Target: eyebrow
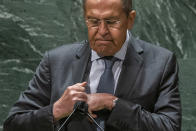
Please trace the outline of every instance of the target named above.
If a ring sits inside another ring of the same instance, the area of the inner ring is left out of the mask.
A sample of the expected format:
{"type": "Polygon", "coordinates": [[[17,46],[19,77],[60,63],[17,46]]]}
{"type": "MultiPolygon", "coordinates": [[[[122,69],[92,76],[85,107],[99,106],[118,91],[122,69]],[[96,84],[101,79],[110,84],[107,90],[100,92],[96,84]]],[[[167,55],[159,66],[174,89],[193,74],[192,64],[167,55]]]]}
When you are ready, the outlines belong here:
{"type": "MultiPolygon", "coordinates": [[[[105,20],[112,19],[118,19],[120,18],[116,16],[112,16],[110,17],[104,18],[105,20]]],[[[88,16],[87,19],[99,19],[93,16],[88,16]]]]}
{"type": "Polygon", "coordinates": [[[105,18],[106,19],[118,19],[120,18],[116,16],[113,16],[105,18]]]}
{"type": "Polygon", "coordinates": [[[87,19],[98,19],[92,16],[88,16],[87,19]]]}

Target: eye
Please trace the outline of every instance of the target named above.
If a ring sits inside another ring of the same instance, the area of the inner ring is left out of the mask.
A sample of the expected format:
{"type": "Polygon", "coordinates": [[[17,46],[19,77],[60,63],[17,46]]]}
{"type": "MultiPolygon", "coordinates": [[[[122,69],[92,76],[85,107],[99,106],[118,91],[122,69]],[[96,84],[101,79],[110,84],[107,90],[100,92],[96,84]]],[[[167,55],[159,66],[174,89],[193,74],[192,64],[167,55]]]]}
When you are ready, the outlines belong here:
{"type": "Polygon", "coordinates": [[[118,21],[116,20],[105,20],[108,25],[112,25],[118,23],[118,21]]]}
{"type": "Polygon", "coordinates": [[[95,25],[96,25],[100,22],[96,19],[88,19],[89,23],[95,25]]]}

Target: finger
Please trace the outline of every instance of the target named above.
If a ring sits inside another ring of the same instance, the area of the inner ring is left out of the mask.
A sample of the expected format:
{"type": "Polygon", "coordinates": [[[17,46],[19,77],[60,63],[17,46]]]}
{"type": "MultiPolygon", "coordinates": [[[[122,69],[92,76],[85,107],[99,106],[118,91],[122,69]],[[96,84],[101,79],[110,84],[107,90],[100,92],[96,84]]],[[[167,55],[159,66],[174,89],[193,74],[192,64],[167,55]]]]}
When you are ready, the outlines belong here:
{"type": "Polygon", "coordinates": [[[78,83],[72,86],[83,88],[85,88],[87,84],[87,82],[81,82],[83,83],[78,83]]]}
{"type": "Polygon", "coordinates": [[[88,112],[92,117],[91,113],[92,115],[92,112],[88,107],[88,112]]]}
{"type": "Polygon", "coordinates": [[[77,85],[74,85],[67,88],[70,92],[71,91],[74,90],[80,92],[84,92],[85,90],[85,88],[81,86],[77,85]]]}
{"type": "Polygon", "coordinates": [[[87,82],[81,82],[83,83],[78,83],[74,85],[81,88],[82,86],[82,88],[86,88],[87,82]]]}
{"type": "Polygon", "coordinates": [[[93,118],[97,118],[97,115],[92,113],[90,114],[93,118]]]}
{"type": "Polygon", "coordinates": [[[87,82],[86,82],[79,83],[80,86],[85,87],[87,84],[87,82]]]}
{"type": "Polygon", "coordinates": [[[98,117],[97,116],[95,113],[94,115],[90,109],[89,107],[88,110],[88,111],[90,115],[94,118],[98,117]]]}
{"type": "Polygon", "coordinates": [[[71,90],[75,90],[81,92],[79,91],[84,92],[85,92],[85,87],[87,84],[87,82],[82,82],[84,83],[78,83],[70,87],[71,90]]]}
{"type": "Polygon", "coordinates": [[[82,98],[73,98],[72,100],[74,103],[75,105],[75,102],[82,101],[86,102],[86,99],[82,98]]]}
{"type": "Polygon", "coordinates": [[[81,83],[77,83],[74,85],[85,86],[86,86],[87,82],[83,82],[81,83]]]}
{"type": "Polygon", "coordinates": [[[73,96],[73,100],[84,99],[86,101],[87,101],[87,97],[86,93],[82,92],[74,92],[76,93],[71,96],[73,96]]]}

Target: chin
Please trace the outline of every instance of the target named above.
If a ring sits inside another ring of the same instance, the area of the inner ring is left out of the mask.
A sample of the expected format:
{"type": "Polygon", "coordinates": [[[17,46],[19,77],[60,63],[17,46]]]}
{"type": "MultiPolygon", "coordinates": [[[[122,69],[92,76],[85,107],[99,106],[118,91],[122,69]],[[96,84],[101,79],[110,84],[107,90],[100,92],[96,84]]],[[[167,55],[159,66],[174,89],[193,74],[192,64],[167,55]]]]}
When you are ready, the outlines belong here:
{"type": "Polygon", "coordinates": [[[104,45],[99,45],[94,48],[91,48],[96,52],[97,52],[98,55],[103,57],[104,56],[112,56],[116,53],[112,50],[112,47],[107,45],[108,46],[104,45]]]}
{"type": "Polygon", "coordinates": [[[103,50],[99,50],[98,52],[97,50],[97,54],[101,56],[112,56],[116,53],[111,52],[107,50],[108,51],[103,50]]]}

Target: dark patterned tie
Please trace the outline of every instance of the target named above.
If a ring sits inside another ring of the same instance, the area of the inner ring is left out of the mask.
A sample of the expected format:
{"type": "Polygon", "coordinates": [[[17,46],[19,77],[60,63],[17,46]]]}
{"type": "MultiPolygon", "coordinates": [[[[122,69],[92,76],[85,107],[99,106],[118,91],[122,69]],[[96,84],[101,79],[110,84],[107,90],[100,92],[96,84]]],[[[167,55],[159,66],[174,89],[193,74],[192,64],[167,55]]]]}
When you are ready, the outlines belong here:
{"type": "MultiPolygon", "coordinates": [[[[112,68],[115,62],[115,61],[119,60],[116,58],[111,56],[107,57],[109,56],[101,58],[104,60],[105,64],[105,68],[104,72],[100,78],[99,84],[97,89],[97,93],[105,93],[114,94],[114,90],[115,84],[114,78],[112,70],[112,68]]],[[[107,120],[107,115],[108,111],[105,109],[97,112],[98,118],[96,118],[96,120],[103,129],[104,129],[104,122],[106,118],[107,120]]],[[[98,129],[97,127],[97,131],[100,131],[99,127],[98,129]]]]}
{"type": "Polygon", "coordinates": [[[114,94],[114,87],[115,85],[114,78],[112,70],[112,68],[115,62],[115,61],[119,60],[117,58],[110,56],[105,57],[101,58],[104,60],[105,64],[105,68],[104,72],[100,78],[99,84],[97,89],[97,93],[105,93],[114,94]]]}

